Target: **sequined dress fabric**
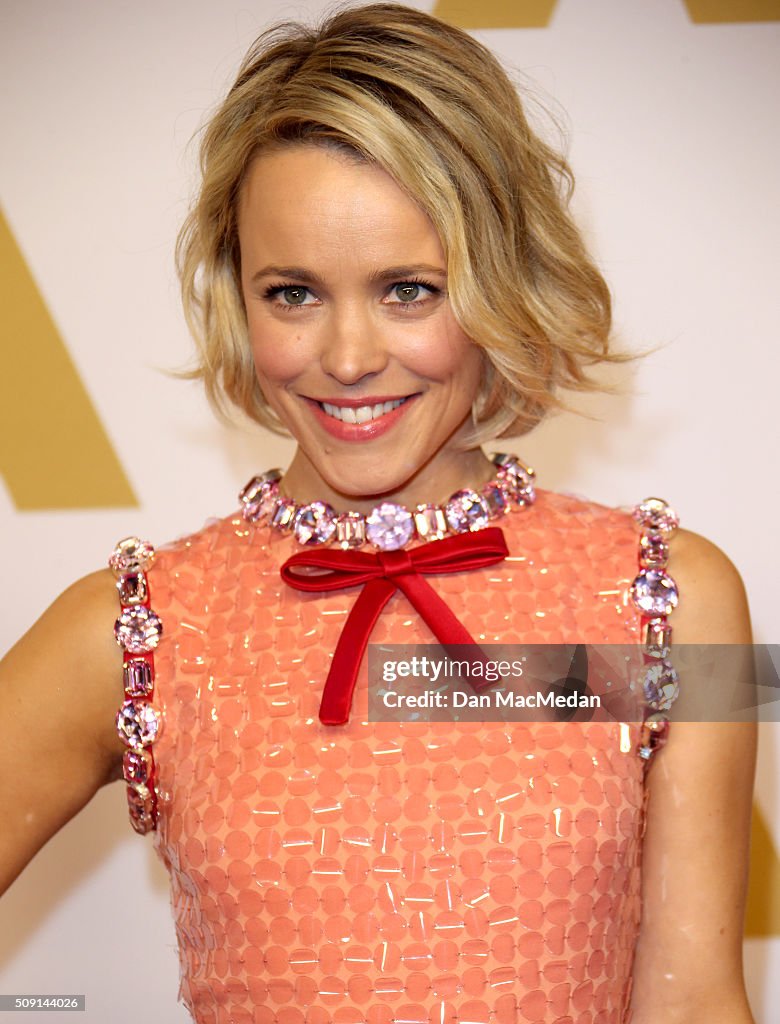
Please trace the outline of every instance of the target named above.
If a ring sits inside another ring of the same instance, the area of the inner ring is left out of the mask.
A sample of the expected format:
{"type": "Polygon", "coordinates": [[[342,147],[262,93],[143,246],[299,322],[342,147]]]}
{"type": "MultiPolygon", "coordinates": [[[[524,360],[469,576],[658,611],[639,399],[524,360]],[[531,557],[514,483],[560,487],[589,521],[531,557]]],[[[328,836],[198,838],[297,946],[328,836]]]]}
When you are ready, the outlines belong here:
{"type": "MultiPolygon", "coordinates": [[[[154,845],[169,873],[180,962],[180,996],[198,1024],[515,1024],[623,1024],[628,1021],[631,968],[640,915],[641,839],[644,815],[643,763],[635,751],[638,727],[618,723],[368,722],[364,662],[348,724],[328,727],[318,720],[319,700],[332,653],[357,591],[302,595],[280,581],[279,566],[299,548],[293,539],[234,514],[159,550],[149,580],[166,635],[157,652],[157,696],[165,724],[156,746],[159,813],[154,845]]],[[[638,643],[640,619],[627,591],[637,569],[637,530],[630,513],[537,488],[537,503],[501,519],[511,557],[495,567],[429,579],[477,641],[508,643],[638,643]]],[[[436,642],[402,594],[394,594],[370,640],[398,644],[436,642]]]]}

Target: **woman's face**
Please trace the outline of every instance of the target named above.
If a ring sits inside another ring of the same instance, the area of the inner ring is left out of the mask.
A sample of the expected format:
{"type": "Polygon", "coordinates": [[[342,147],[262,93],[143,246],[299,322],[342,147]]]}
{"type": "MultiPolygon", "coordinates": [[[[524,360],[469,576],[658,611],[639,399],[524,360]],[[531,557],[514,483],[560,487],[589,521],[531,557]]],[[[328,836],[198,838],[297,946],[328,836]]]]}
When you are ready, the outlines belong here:
{"type": "Polygon", "coordinates": [[[238,218],[243,293],[256,372],[265,398],[298,442],[299,449],[286,476],[286,484],[298,500],[358,498],[387,494],[402,500],[439,501],[464,484],[464,473],[476,474],[473,485],[487,480],[489,464],[482,453],[457,451],[457,442],[471,424],[470,410],[480,383],[481,353],[458,326],[447,299],[446,260],[434,224],[382,169],[334,149],[302,143],[260,154],[251,165],[242,188],[238,218]]]}

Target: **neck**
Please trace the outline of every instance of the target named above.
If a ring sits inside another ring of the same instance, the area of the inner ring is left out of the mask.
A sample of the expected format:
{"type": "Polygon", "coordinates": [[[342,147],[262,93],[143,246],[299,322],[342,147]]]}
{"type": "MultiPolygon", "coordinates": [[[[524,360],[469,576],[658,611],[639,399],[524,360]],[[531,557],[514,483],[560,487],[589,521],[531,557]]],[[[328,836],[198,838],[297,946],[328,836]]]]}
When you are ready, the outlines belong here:
{"type": "MultiPolygon", "coordinates": [[[[392,501],[412,509],[420,504],[440,504],[446,501],[454,491],[464,488],[479,488],[495,476],[496,467],[480,449],[461,452],[438,453],[429,464],[419,468],[413,475],[384,490],[371,488],[359,492],[348,489],[341,484],[337,475],[329,473],[330,467],[324,458],[322,471],[316,468],[303,450],[298,448],[289,468],[280,482],[280,493],[302,504],[318,501],[328,502],[336,512],[356,511],[366,514],[381,501],[392,501]]],[[[375,471],[362,474],[361,479],[369,480],[375,473],[376,467],[369,468],[375,471]]]]}

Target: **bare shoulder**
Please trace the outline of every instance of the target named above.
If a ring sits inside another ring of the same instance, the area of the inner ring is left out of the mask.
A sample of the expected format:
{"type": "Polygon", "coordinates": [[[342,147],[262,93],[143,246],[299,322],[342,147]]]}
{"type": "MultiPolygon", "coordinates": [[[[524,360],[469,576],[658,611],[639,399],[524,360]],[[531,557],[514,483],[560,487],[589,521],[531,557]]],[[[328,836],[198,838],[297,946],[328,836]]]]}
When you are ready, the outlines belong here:
{"type": "Polygon", "coordinates": [[[121,652],[114,641],[113,627],[119,608],[114,580],[110,570],[104,569],[86,575],[69,586],[49,607],[0,662],[0,700],[12,702],[15,713],[24,715],[36,734],[44,735],[53,722],[65,723],[78,716],[78,731],[66,740],[67,747],[90,745],[95,762],[104,764],[109,782],[122,753],[122,745],[113,728],[114,717],[123,697],[121,652]]]}
{"type": "MultiPolygon", "coordinates": [[[[697,644],[748,645],[752,643],[752,630],[746,589],[738,569],[724,551],[705,537],[687,530],[678,530],[671,538],[668,571],[675,581],[679,591],[679,603],[668,619],[673,631],[672,659],[674,663],[674,645],[697,644]]],[[[755,753],[755,722],[676,722],[672,724],[669,742],[649,776],[651,791],[661,789],[660,777],[670,770],[678,777],[689,777],[694,765],[707,765],[709,771],[728,770],[725,750],[741,751],[749,764],[755,753]]],[[[749,673],[753,662],[736,659],[734,665],[749,673]]]]}
{"type": "Polygon", "coordinates": [[[118,606],[113,578],[107,570],[89,574],[66,589],[0,662],[0,801],[3,807],[4,827],[0,832],[0,894],[8,886],[40,848],[90,801],[99,788],[120,775],[122,747],[114,728],[115,714],[122,700],[122,656],[112,637],[118,606]]]}
{"type": "Polygon", "coordinates": [[[670,617],[676,643],[751,643],[752,639],[748,602],[744,583],[737,568],[725,552],[706,537],[688,530],[678,529],[670,540],[670,554],[668,571],[678,585],[680,596],[679,605],[670,617]]]}
{"type": "MultiPolygon", "coordinates": [[[[741,973],[742,925],[745,905],[752,791],[756,752],[756,722],[672,721],[668,744],[656,755],[647,779],[648,801],[643,856],[643,915],[634,973],[632,1004],[637,1024],[658,1020],[683,1021],[704,1018],[749,1024],[751,1020],[741,973]]],[[[740,573],[726,553],[705,537],[681,529],[671,537],[668,571],[679,588],[679,603],[670,616],[674,644],[750,644],[752,639],[748,601],[740,573]]]]}
{"type": "Polygon", "coordinates": [[[85,701],[85,709],[98,752],[107,767],[106,783],[121,777],[121,762],[125,747],[116,733],[115,722],[116,713],[124,698],[122,674],[122,653],[114,638],[114,624],[120,609],[114,576],[107,567],[91,573],[78,580],[67,589],[47,612],[52,616],[51,627],[58,635],[59,643],[65,644],[70,655],[69,664],[77,669],[85,701]]]}

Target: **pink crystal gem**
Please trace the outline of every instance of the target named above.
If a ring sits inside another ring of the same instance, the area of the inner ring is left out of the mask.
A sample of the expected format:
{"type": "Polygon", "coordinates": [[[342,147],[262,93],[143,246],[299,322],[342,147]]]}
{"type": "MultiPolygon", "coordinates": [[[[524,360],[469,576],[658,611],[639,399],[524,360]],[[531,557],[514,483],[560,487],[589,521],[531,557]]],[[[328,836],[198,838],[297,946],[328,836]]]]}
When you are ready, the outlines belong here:
{"type": "Polygon", "coordinates": [[[299,543],[305,545],[318,545],[327,543],[335,533],[335,511],[329,504],[322,502],[314,502],[299,508],[296,514],[292,528],[299,543]]]}
{"type": "Polygon", "coordinates": [[[143,606],[136,606],[124,610],[115,622],[114,633],[118,645],[133,654],[149,652],[157,646],[162,634],[162,622],[155,612],[143,606]]]}
{"type": "Polygon", "coordinates": [[[655,664],[644,667],[643,689],[646,701],[649,706],[659,711],[669,710],[679,694],[679,683],[678,676],[671,663],[664,659],[655,664]]]}
{"type": "Polygon", "coordinates": [[[256,522],[270,515],[278,492],[278,482],[281,477],[281,473],[279,469],[274,469],[252,478],[239,494],[243,515],[246,520],[256,522]]]}
{"type": "Polygon", "coordinates": [[[441,507],[430,504],[417,505],[413,516],[417,533],[422,540],[429,541],[442,539],[448,534],[448,526],[444,511],[441,507]]]}
{"type": "Polygon", "coordinates": [[[258,499],[258,501],[251,505],[245,505],[243,511],[245,519],[252,522],[258,522],[269,517],[273,511],[276,499],[278,496],[278,485],[274,483],[268,485],[264,495],[258,499]]]}
{"type": "Polygon", "coordinates": [[[117,582],[117,588],[119,595],[121,605],[134,605],[146,603],[148,599],[148,588],[145,573],[132,573],[122,575],[117,582]]]}
{"type": "Polygon", "coordinates": [[[644,650],[647,655],[659,658],[665,658],[669,654],[672,637],[672,629],[664,618],[656,618],[648,621],[645,629],[644,650]]]}
{"type": "Polygon", "coordinates": [[[635,519],[641,526],[650,530],[670,534],[679,526],[679,518],[676,513],[667,502],[662,499],[650,497],[634,507],[632,511],[635,519]]]}
{"type": "Polygon", "coordinates": [[[641,727],[638,753],[644,760],[649,760],[654,753],[664,745],[668,737],[669,725],[668,719],[663,714],[655,713],[647,717],[641,727]]]}
{"type": "Polygon", "coordinates": [[[281,478],[281,471],[278,469],[273,469],[262,474],[254,476],[245,486],[241,491],[239,495],[239,499],[242,505],[250,505],[254,504],[264,496],[267,491],[269,486],[278,482],[281,478]]]}
{"type": "Polygon", "coordinates": [[[154,548],[148,541],[142,541],[136,537],[128,537],[119,542],[109,558],[109,566],[117,577],[129,573],[140,573],[150,568],[154,558],[154,548]]]}
{"type": "Polygon", "coordinates": [[[523,477],[530,483],[531,483],[536,474],[532,468],[523,464],[516,455],[501,453],[494,453],[490,460],[496,465],[516,476],[523,477]]]}
{"type": "Polygon", "coordinates": [[[457,533],[480,530],[486,527],[489,521],[489,512],[487,504],[475,490],[465,489],[454,493],[446,506],[445,512],[448,524],[453,531],[457,533]]]}
{"type": "Polygon", "coordinates": [[[668,562],[669,554],[669,546],[664,536],[657,534],[643,534],[640,539],[640,566],[645,567],[664,568],[668,562]]]}
{"type": "Polygon", "coordinates": [[[156,801],[153,793],[146,785],[130,783],[126,787],[129,815],[133,826],[136,831],[143,834],[154,828],[154,821],[156,806],[156,801]]]}
{"type": "Polygon", "coordinates": [[[283,497],[277,497],[274,502],[273,509],[271,513],[271,524],[278,529],[286,529],[290,528],[295,516],[298,507],[294,501],[283,497]]]}
{"type": "Polygon", "coordinates": [[[124,663],[123,670],[125,693],[131,697],[148,697],[153,689],[153,681],[151,667],[144,659],[136,659],[124,663]]]}
{"type": "Polygon", "coordinates": [[[630,594],[636,606],[645,614],[654,616],[667,615],[675,608],[678,602],[678,592],[677,587],[673,579],[663,571],[652,569],[644,569],[637,575],[631,585],[630,594]]]}
{"type": "Polygon", "coordinates": [[[126,782],[137,784],[146,784],[151,776],[153,763],[150,755],[147,751],[140,749],[129,749],[124,752],[123,759],[123,775],[126,782]]]}
{"type": "Polygon", "coordinates": [[[150,807],[152,800],[152,793],[148,786],[143,783],[127,784],[127,795],[129,803],[141,810],[145,810],[150,807]]]}
{"type": "Polygon", "coordinates": [[[116,721],[117,733],[126,745],[135,749],[139,749],[152,744],[160,733],[162,721],[159,713],[148,701],[138,700],[126,700],[121,706],[117,714],[116,721]]]}
{"type": "Polygon", "coordinates": [[[389,502],[384,502],[374,508],[366,519],[366,533],[369,541],[377,548],[381,550],[396,550],[404,547],[410,540],[414,533],[414,523],[413,516],[405,506],[389,502]]]}
{"type": "Polygon", "coordinates": [[[336,533],[335,545],[344,550],[361,547],[365,541],[366,533],[366,525],[364,516],[356,512],[348,512],[338,515],[335,521],[336,533]]]}
{"type": "Polygon", "coordinates": [[[532,504],[535,500],[535,491],[531,481],[510,472],[504,468],[500,468],[497,473],[498,483],[502,486],[509,498],[520,506],[532,504]]]}
{"type": "Polygon", "coordinates": [[[145,806],[139,810],[132,802],[128,801],[129,807],[129,815],[132,826],[136,832],[142,835],[146,834],[154,829],[154,814],[152,808],[154,804],[150,804],[148,808],[145,806]]]}
{"type": "Polygon", "coordinates": [[[481,494],[488,509],[490,519],[497,519],[509,512],[509,497],[506,489],[501,482],[494,482],[486,485],[482,490],[481,494]]]}
{"type": "Polygon", "coordinates": [[[523,465],[516,456],[500,454],[493,455],[492,461],[499,467],[497,475],[499,481],[505,488],[512,499],[520,505],[532,504],[535,500],[535,492],[534,485],[535,471],[530,467],[523,465]]]}

